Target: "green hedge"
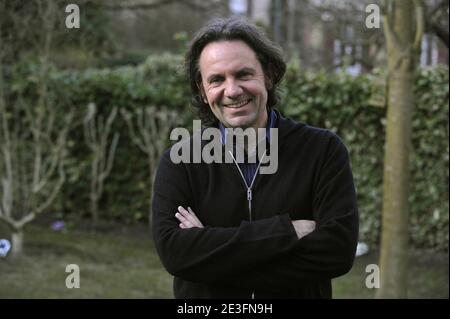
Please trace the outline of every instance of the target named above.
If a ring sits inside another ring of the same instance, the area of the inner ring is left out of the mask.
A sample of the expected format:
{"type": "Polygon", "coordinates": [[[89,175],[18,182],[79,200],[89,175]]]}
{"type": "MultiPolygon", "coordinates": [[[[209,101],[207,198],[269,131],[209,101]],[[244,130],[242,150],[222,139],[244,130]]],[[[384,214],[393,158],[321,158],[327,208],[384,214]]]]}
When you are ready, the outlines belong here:
{"type": "MultiPolygon", "coordinates": [[[[371,93],[378,87],[380,77],[377,73],[355,77],[343,74],[308,73],[301,70],[296,63],[290,63],[283,86],[283,102],[279,109],[286,115],[303,122],[333,130],[343,139],[349,150],[357,189],[360,214],[360,239],[376,245],[380,237],[380,220],[382,205],[383,156],[386,108],[370,106],[371,93]]],[[[411,177],[411,239],[414,246],[443,249],[448,249],[448,163],[449,159],[448,134],[448,67],[418,70],[415,88],[416,103],[413,114],[413,129],[411,177]]],[[[92,70],[81,72],[55,72],[51,74],[50,88],[56,98],[55,110],[65,112],[69,109],[76,110],[80,119],[88,102],[95,102],[102,113],[108,111],[114,106],[131,109],[149,105],[164,106],[177,110],[179,114],[179,125],[187,125],[190,129],[192,120],[188,84],[182,68],[182,59],[177,55],[150,56],[145,63],[136,67],[124,67],[116,69],[92,70]]],[[[105,185],[105,193],[101,203],[102,219],[118,219],[125,222],[146,219],[149,211],[148,192],[150,186],[145,156],[130,141],[124,121],[120,117],[115,124],[121,135],[114,168],[105,185]]],[[[71,133],[68,166],[68,180],[61,195],[54,208],[68,214],[84,214],[88,211],[89,177],[89,156],[83,140],[82,127],[78,125],[71,133]]],[[[27,82],[28,90],[33,91],[33,83],[27,82]]],[[[159,137],[168,141],[168,136],[159,137]]]]}
{"type": "MultiPolygon", "coordinates": [[[[89,217],[89,194],[90,154],[84,143],[83,131],[81,120],[89,102],[95,102],[100,113],[106,114],[115,106],[129,110],[147,106],[165,107],[178,110],[180,115],[178,118],[180,127],[192,120],[192,115],[187,112],[190,99],[184,76],[181,56],[163,55],[148,58],[145,63],[136,67],[122,67],[115,69],[89,70],[82,72],[65,71],[52,74],[50,81],[51,90],[56,92],[57,107],[62,110],[75,109],[80,123],[71,132],[68,165],[68,180],[64,187],[57,209],[63,212],[89,217]]],[[[112,219],[127,222],[148,220],[149,212],[149,193],[150,186],[147,158],[131,141],[126,124],[122,117],[118,116],[114,124],[114,129],[120,132],[120,138],[112,171],[105,183],[105,189],[100,205],[101,212],[100,217],[104,219],[112,219]]],[[[168,136],[161,136],[165,140],[169,146],[168,136]]]]}
{"type": "MultiPolygon", "coordinates": [[[[377,74],[365,75],[354,78],[344,74],[307,74],[299,70],[295,63],[288,68],[285,84],[285,97],[282,109],[285,114],[305,123],[328,128],[336,132],[342,138],[349,149],[358,196],[358,202],[360,210],[360,239],[376,245],[380,238],[382,199],[382,185],[385,133],[385,108],[371,106],[369,102],[373,93],[379,86],[381,76],[377,74]]],[[[422,69],[417,72],[414,92],[416,103],[413,109],[412,137],[410,214],[411,238],[413,245],[417,247],[432,247],[448,249],[448,189],[449,173],[448,169],[449,157],[448,133],[449,129],[449,108],[448,67],[441,67],[431,69],[422,69]]]]}

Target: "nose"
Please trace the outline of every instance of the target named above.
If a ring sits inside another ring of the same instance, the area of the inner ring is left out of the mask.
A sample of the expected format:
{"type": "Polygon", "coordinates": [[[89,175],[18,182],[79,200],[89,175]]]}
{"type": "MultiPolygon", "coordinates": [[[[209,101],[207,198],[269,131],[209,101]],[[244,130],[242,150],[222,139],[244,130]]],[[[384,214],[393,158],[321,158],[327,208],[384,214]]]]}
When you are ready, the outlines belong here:
{"type": "Polygon", "coordinates": [[[243,92],[243,90],[242,88],[236,80],[233,79],[229,79],[226,81],[224,94],[225,96],[226,97],[230,99],[235,99],[241,96],[243,92]]]}

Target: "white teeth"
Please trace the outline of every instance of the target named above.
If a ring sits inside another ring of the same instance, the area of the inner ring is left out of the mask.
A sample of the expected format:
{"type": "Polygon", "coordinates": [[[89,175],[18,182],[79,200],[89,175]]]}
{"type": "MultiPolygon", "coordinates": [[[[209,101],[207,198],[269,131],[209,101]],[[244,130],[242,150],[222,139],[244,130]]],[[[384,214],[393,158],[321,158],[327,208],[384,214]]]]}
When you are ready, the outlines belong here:
{"type": "Polygon", "coordinates": [[[246,100],[236,103],[224,105],[223,106],[231,108],[239,108],[245,105],[249,102],[251,101],[249,100],[246,100]]]}

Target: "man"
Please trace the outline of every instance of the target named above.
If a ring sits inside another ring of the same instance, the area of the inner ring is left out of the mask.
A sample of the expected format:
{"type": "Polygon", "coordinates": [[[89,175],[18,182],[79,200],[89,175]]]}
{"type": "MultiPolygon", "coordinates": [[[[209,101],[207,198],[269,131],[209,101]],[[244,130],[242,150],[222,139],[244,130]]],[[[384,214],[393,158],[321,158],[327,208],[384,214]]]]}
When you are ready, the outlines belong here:
{"type": "MultiPolygon", "coordinates": [[[[234,144],[231,163],[173,163],[168,149],[163,156],[155,178],[153,202],[153,235],[156,247],[164,266],[174,277],[174,294],[176,298],[331,298],[331,279],[346,273],[352,268],[356,248],[358,231],[358,215],[353,180],[346,148],[335,134],[284,118],[274,107],[279,103],[277,88],[285,72],[285,66],[279,49],[264,36],[256,27],[238,19],[214,20],[200,31],[193,40],[186,58],[194,104],[204,124],[218,128],[225,148],[228,130],[239,128],[257,131],[256,140],[240,145],[245,151],[244,162],[238,162],[233,154],[240,146],[234,144]],[[259,174],[263,157],[258,156],[256,162],[249,161],[260,145],[269,148],[263,155],[278,153],[277,171],[271,174],[259,174]],[[271,132],[277,132],[278,139],[273,138],[271,132]]],[[[186,143],[194,144],[193,138],[186,143]]]]}

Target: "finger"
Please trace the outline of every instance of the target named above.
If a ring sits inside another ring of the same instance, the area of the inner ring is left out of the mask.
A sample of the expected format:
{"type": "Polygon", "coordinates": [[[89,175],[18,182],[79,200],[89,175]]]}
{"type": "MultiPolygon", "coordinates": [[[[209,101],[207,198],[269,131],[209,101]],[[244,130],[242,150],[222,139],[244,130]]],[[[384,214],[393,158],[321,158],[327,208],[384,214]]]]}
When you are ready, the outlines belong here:
{"type": "Polygon", "coordinates": [[[189,216],[190,215],[188,211],[181,206],[179,206],[178,209],[178,213],[182,216],[187,219],[189,216]]]}
{"type": "Polygon", "coordinates": [[[199,219],[195,214],[193,210],[189,207],[188,208],[188,209],[191,215],[199,227],[203,227],[203,225],[199,219]]]}
{"type": "Polygon", "coordinates": [[[184,216],[177,212],[176,214],[175,212],[175,216],[178,220],[182,222],[186,220],[184,217],[184,216]]]}
{"type": "Polygon", "coordinates": [[[181,214],[177,212],[175,215],[175,216],[180,222],[184,223],[188,223],[189,221],[181,214]]]}
{"type": "Polygon", "coordinates": [[[179,212],[190,222],[194,225],[199,226],[199,221],[188,211],[181,206],[179,206],[178,209],[179,212]]]}
{"type": "Polygon", "coordinates": [[[193,210],[189,207],[188,208],[189,213],[196,217],[197,217],[193,210]]]}
{"type": "Polygon", "coordinates": [[[176,213],[175,216],[178,220],[186,226],[188,227],[192,227],[193,225],[192,223],[181,214],[180,213],[176,213]]]}
{"type": "Polygon", "coordinates": [[[187,218],[187,216],[191,215],[190,214],[184,207],[180,206],[178,208],[178,212],[187,218]]]}
{"type": "Polygon", "coordinates": [[[193,228],[193,226],[188,226],[183,223],[180,223],[179,226],[181,229],[186,229],[193,228]]]}

